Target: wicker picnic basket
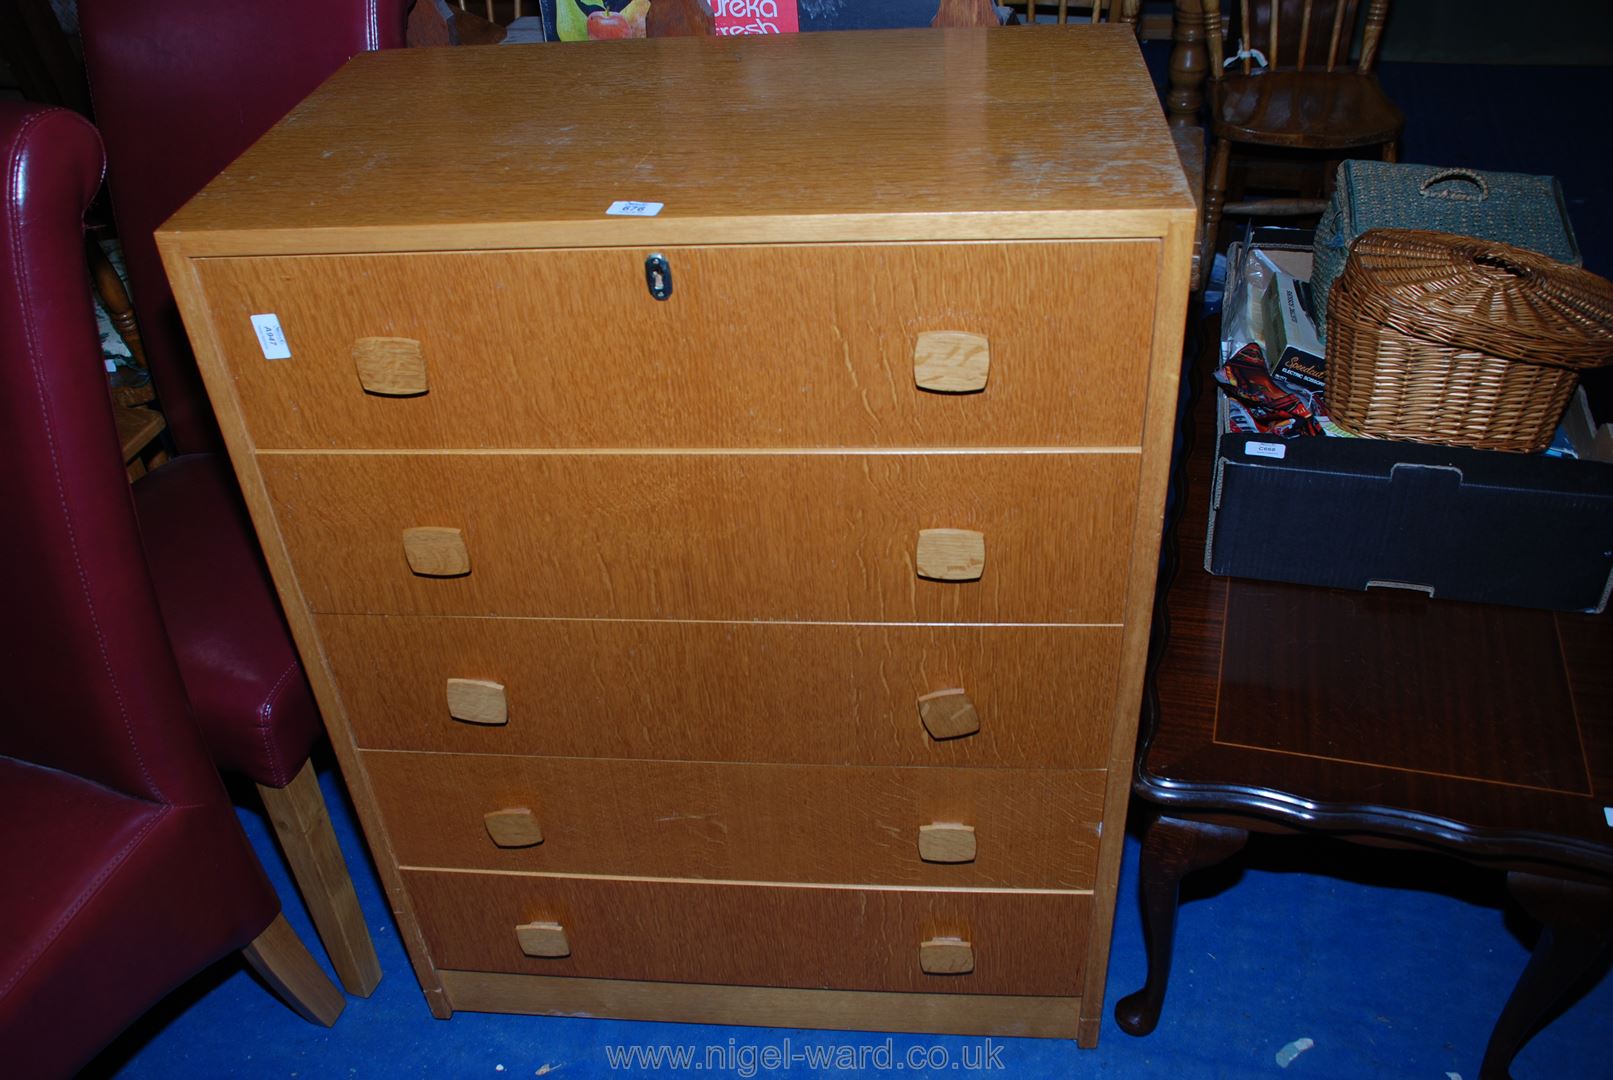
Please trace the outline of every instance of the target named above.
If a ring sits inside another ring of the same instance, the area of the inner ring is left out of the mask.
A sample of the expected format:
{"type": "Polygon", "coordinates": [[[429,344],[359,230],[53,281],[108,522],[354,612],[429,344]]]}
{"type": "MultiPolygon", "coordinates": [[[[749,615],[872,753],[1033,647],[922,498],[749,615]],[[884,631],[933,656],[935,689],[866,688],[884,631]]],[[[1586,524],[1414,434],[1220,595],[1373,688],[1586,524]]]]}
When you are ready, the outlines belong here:
{"type": "Polygon", "coordinates": [[[1326,345],[1327,399],[1333,420],[1352,432],[1376,437],[1521,452],[1546,449],[1582,371],[1613,363],[1613,284],[1594,274],[1509,244],[1423,230],[1370,230],[1355,241],[1346,268],[1332,288],[1326,345]]]}

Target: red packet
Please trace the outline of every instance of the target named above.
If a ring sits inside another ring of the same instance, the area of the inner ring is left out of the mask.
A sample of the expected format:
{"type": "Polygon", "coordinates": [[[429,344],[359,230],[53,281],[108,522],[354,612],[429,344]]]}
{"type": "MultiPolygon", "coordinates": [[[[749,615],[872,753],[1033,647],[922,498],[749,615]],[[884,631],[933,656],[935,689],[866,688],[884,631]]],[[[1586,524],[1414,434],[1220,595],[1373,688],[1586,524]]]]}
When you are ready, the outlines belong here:
{"type": "Polygon", "coordinates": [[[1273,380],[1267,368],[1260,346],[1251,342],[1238,351],[1215,372],[1215,379],[1230,395],[1243,404],[1260,431],[1286,437],[1323,434],[1322,428],[1303,401],[1273,380]]]}

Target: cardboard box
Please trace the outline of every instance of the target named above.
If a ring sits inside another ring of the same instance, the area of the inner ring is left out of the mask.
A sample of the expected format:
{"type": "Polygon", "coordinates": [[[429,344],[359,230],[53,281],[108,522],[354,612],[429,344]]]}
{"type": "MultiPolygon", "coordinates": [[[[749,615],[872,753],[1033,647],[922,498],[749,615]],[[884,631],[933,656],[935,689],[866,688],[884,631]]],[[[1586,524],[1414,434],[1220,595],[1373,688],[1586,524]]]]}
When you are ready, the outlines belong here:
{"type": "Polygon", "coordinates": [[[1283,440],[1267,435],[1230,432],[1226,399],[1219,400],[1216,455],[1204,567],[1209,573],[1350,589],[1407,588],[1442,598],[1571,611],[1603,612],[1613,589],[1613,427],[1594,428],[1581,390],[1563,424],[1580,460],[1361,438],[1305,437],[1283,440]]]}
{"type": "Polygon", "coordinates": [[[1354,589],[1389,587],[1416,589],[1435,597],[1572,611],[1603,611],[1613,588],[1613,462],[1564,459],[1379,440],[1312,437],[1287,440],[1227,432],[1223,398],[1205,560],[1210,573],[1354,589]]]}

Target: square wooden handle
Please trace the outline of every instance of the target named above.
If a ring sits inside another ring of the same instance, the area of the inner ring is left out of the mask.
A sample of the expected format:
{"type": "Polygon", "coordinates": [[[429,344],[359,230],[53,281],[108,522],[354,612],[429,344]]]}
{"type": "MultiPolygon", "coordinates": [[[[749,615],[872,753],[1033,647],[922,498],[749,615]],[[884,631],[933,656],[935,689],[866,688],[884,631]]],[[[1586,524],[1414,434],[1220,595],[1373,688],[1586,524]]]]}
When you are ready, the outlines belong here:
{"type": "Polygon", "coordinates": [[[963,529],[940,528],[920,530],[916,545],[916,568],[919,576],[937,581],[977,581],[982,575],[985,562],[985,541],[982,533],[963,529]]]}
{"type": "Polygon", "coordinates": [[[426,393],[429,389],[426,365],[420,342],[412,339],[389,337],[369,337],[356,340],[352,353],[359,380],[365,392],[382,396],[412,396],[426,393]]]}
{"type": "Polygon", "coordinates": [[[990,362],[988,339],[982,335],[960,331],[929,331],[918,335],[914,353],[915,383],[919,388],[939,393],[968,393],[983,390],[987,384],[990,362]]]}
{"type": "Polygon", "coordinates": [[[920,696],[917,701],[921,722],[931,737],[936,740],[945,740],[970,735],[980,730],[980,722],[977,710],[964,689],[947,689],[920,696]]]}
{"type": "Polygon", "coordinates": [[[496,846],[503,848],[520,848],[534,846],[542,843],[544,838],[541,826],[532,810],[526,807],[504,809],[484,814],[484,822],[488,835],[496,846]]]}
{"type": "Polygon", "coordinates": [[[937,863],[968,863],[975,861],[977,848],[975,830],[972,826],[959,823],[933,823],[919,827],[918,833],[918,849],[922,861],[937,863]]]}
{"type": "Polygon", "coordinates": [[[570,946],[564,927],[557,921],[536,921],[515,927],[518,943],[523,953],[531,957],[546,958],[562,958],[570,955],[570,946]]]}
{"type": "Polygon", "coordinates": [[[957,937],[937,937],[922,941],[919,950],[920,969],[927,974],[945,975],[966,974],[975,970],[971,942],[957,937]]]}
{"type": "Polygon", "coordinates": [[[446,682],[446,696],[450,717],[463,722],[484,725],[505,725],[509,719],[505,686],[495,681],[458,678],[449,678],[446,682]]]}
{"type": "Polygon", "coordinates": [[[446,527],[416,527],[403,530],[402,541],[405,555],[411,571],[418,576],[439,577],[453,577],[467,575],[471,570],[468,552],[460,530],[446,527]]]}

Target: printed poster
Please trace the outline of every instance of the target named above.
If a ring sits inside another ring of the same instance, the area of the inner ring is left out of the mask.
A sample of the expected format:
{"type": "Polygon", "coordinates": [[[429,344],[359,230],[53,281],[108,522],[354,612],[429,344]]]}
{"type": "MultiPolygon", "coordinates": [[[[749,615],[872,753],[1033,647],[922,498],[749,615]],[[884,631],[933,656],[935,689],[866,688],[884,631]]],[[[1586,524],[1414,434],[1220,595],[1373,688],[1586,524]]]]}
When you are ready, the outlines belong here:
{"type": "Polygon", "coordinates": [[[794,33],[799,31],[798,0],[702,0],[687,0],[546,0],[543,4],[545,22],[551,26],[550,37],[561,41],[612,40],[658,36],[662,33],[688,33],[690,24],[720,35],[794,33]],[[663,10],[650,14],[659,4],[663,10]]]}
{"type": "Polygon", "coordinates": [[[796,33],[799,29],[797,0],[712,0],[715,19],[715,30],[718,35],[796,33]]]}

